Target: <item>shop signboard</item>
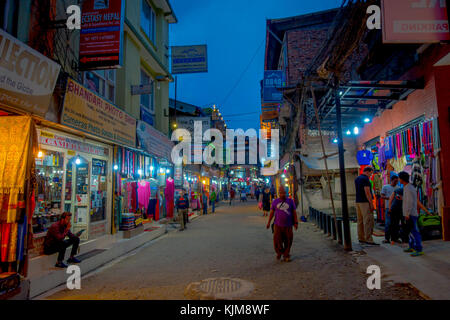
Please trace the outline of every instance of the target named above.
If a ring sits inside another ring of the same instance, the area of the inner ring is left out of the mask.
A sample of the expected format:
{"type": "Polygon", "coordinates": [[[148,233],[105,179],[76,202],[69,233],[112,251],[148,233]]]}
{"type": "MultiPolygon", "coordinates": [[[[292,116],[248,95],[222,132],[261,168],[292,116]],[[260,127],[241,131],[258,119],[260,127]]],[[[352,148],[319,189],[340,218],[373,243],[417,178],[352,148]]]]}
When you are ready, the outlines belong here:
{"type": "Polygon", "coordinates": [[[206,130],[210,129],[211,127],[211,122],[210,117],[177,117],[176,119],[177,123],[177,127],[180,128],[187,129],[190,133],[193,138],[194,134],[194,128],[195,122],[201,121],[202,125],[202,134],[204,134],[206,130]]]}
{"type": "Polygon", "coordinates": [[[61,119],[61,123],[68,126],[94,135],[115,143],[128,146],[135,147],[136,133],[136,120],[125,112],[108,102],[78,83],[69,78],[67,85],[62,115],[61,119]]]}
{"type": "Polygon", "coordinates": [[[107,148],[102,147],[72,139],[71,138],[49,132],[48,131],[38,130],[38,136],[39,144],[62,148],[71,151],[75,151],[74,153],[68,152],[68,154],[73,156],[76,155],[76,152],[81,152],[99,156],[108,156],[109,153],[107,148]]]}
{"type": "Polygon", "coordinates": [[[284,72],[281,70],[272,70],[264,72],[263,93],[263,103],[278,103],[282,101],[283,97],[282,91],[280,89],[286,86],[286,82],[284,72]]]}
{"type": "Polygon", "coordinates": [[[59,65],[0,29],[0,103],[7,107],[17,108],[39,116],[45,118],[48,111],[50,102],[60,71],[60,65],[59,65]]]}
{"type": "Polygon", "coordinates": [[[152,126],[154,125],[154,116],[145,108],[141,106],[141,120],[152,126]]]}
{"type": "Polygon", "coordinates": [[[174,176],[174,181],[175,187],[182,187],[183,185],[183,169],[181,164],[177,164],[175,165],[174,176]]]}
{"type": "Polygon", "coordinates": [[[194,45],[192,46],[172,46],[171,55],[172,53],[172,74],[197,73],[208,72],[207,47],[206,45],[194,45]]]}
{"type": "Polygon", "coordinates": [[[450,40],[449,25],[448,15],[446,5],[446,1],[438,0],[382,0],[383,34],[383,43],[432,43],[450,40]]]}
{"type": "Polygon", "coordinates": [[[87,70],[111,68],[115,68],[122,65],[123,51],[123,31],[125,12],[125,0],[84,0],[82,6],[82,15],[79,50],[79,66],[80,70],[87,70]]]}
{"type": "Polygon", "coordinates": [[[275,111],[270,111],[262,112],[261,119],[264,122],[268,120],[271,120],[278,119],[279,114],[277,110],[273,110],[275,111]]]}
{"type": "Polygon", "coordinates": [[[141,121],[138,121],[137,127],[136,131],[139,142],[140,147],[147,152],[152,155],[163,158],[167,160],[171,160],[171,153],[174,145],[173,142],[168,139],[169,138],[145,122],[141,121]]]}
{"type": "Polygon", "coordinates": [[[149,84],[145,84],[133,86],[131,86],[131,95],[145,95],[152,94],[153,92],[153,83],[149,84]]]}

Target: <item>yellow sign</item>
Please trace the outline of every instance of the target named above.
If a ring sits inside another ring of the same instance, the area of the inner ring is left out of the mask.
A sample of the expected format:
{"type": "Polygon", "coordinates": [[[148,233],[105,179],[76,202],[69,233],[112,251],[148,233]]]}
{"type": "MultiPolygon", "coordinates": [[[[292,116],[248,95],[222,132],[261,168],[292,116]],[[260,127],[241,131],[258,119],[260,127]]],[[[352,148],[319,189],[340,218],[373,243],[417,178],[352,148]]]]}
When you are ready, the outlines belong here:
{"type": "Polygon", "coordinates": [[[40,135],[44,137],[53,139],[54,138],[54,134],[43,131],[42,132],[41,130],[40,135]]]}
{"type": "Polygon", "coordinates": [[[103,138],[110,141],[128,146],[135,147],[136,133],[136,120],[125,112],[103,99],[81,85],[69,78],[67,85],[63,112],[61,122],[68,126],[103,138]]]}

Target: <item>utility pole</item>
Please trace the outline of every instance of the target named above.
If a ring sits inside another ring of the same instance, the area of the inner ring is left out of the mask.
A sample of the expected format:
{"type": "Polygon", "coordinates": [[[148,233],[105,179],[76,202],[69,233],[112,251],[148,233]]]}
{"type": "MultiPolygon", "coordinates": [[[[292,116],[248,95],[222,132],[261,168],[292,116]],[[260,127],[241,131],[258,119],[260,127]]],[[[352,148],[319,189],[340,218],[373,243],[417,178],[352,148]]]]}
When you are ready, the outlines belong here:
{"type": "Polygon", "coordinates": [[[336,118],[337,122],[338,142],[339,157],[340,179],[341,188],[342,206],[343,229],[344,237],[344,250],[348,251],[352,251],[352,244],[351,240],[349,219],[348,208],[347,193],[346,184],[345,163],[344,158],[344,149],[342,127],[341,114],[341,110],[340,95],[338,91],[339,87],[339,81],[337,81],[334,90],[335,99],[336,107],[336,118]]]}
{"type": "Polygon", "coordinates": [[[174,110],[175,114],[174,118],[175,120],[175,124],[177,124],[177,76],[175,76],[175,91],[174,106],[174,110]]]}

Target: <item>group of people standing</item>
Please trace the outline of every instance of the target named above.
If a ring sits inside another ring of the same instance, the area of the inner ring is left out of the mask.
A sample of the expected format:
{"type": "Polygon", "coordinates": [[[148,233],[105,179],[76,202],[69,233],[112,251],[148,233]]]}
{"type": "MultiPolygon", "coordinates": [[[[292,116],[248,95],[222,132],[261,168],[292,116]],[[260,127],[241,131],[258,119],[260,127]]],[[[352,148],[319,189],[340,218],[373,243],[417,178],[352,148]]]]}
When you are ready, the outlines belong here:
{"type": "MultiPolygon", "coordinates": [[[[410,182],[410,174],[402,170],[398,175],[392,174],[390,184],[384,185],[380,194],[385,201],[386,214],[385,225],[385,238],[384,243],[408,243],[409,247],[403,251],[410,253],[413,257],[423,255],[423,251],[421,235],[418,227],[419,209],[423,209],[428,214],[430,214],[423,204],[418,200],[416,188],[410,182]],[[403,187],[399,186],[400,182],[403,187]]],[[[358,227],[358,239],[361,244],[380,245],[373,241],[374,217],[374,211],[372,187],[370,182],[370,178],[374,172],[373,167],[366,167],[361,175],[355,180],[356,194],[357,223],[358,227]]]]}
{"type": "MultiPolygon", "coordinates": [[[[190,206],[188,193],[184,192],[186,193],[182,193],[175,203],[178,213],[180,225],[180,231],[186,229],[186,224],[189,223],[189,210],[190,206]]],[[[213,189],[208,198],[206,192],[202,192],[201,198],[202,202],[202,211],[203,215],[207,215],[208,205],[208,199],[210,204],[212,208],[212,213],[216,212],[215,211],[215,206],[217,199],[217,195],[214,189],[213,189]]]]}

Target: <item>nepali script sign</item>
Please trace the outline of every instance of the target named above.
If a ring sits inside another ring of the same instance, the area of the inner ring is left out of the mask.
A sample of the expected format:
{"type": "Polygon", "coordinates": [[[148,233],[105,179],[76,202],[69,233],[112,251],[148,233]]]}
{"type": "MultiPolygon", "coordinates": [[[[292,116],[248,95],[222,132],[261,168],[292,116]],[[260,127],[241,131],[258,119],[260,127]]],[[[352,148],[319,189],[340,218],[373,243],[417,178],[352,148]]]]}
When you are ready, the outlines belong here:
{"type": "Polygon", "coordinates": [[[449,25],[446,3],[446,0],[382,0],[383,22],[383,43],[431,43],[450,40],[449,25]]]}
{"type": "Polygon", "coordinates": [[[208,72],[207,47],[206,45],[195,45],[191,46],[172,46],[172,74],[193,73],[197,73],[208,72]]]}
{"type": "Polygon", "coordinates": [[[136,133],[136,120],[125,112],[98,96],[86,88],[69,78],[67,86],[61,123],[68,126],[94,135],[119,144],[135,147],[136,133]]]}
{"type": "Polygon", "coordinates": [[[59,65],[0,29],[0,104],[26,111],[44,118],[48,110],[50,102],[58,77],[60,70],[59,65]]]}

